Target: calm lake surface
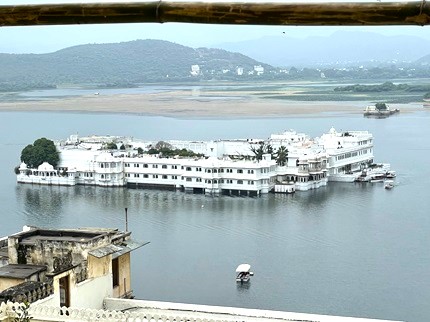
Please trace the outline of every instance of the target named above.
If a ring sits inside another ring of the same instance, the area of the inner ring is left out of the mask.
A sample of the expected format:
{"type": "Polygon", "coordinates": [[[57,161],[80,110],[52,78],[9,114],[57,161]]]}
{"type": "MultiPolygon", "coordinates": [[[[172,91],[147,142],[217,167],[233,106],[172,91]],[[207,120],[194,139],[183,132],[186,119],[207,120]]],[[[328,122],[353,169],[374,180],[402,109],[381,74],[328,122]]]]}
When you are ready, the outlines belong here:
{"type": "Polygon", "coordinates": [[[95,115],[89,114],[0,112],[1,219],[0,236],[20,231],[24,224],[55,228],[95,226],[124,228],[124,208],[129,207],[129,225],[135,239],[151,243],[132,254],[133,289],[137,298],[192,303],[414,321],[430,321],[430,313],[430,112],[424,111],[411,114],[403,114],[386,119],[367,119],[360,116],[339,116],[307,118],[245,119],[178,119],[129,115],[95,115]],[[38,138],[63,139],[74,133],[85,135],[97,134],[124,135],[145,139],[185,139],[202,140],[226,138],[267,138],[270,134],[292,129],[317,137],[332,126],[339,130],[370,130],[374,136],[376,162],[389,162],[398,175],[396,187],[388,192],[381,184],[353,184],[331,183],[326,188],[289,195],[269,195],[256,198],[218,197],[152,190],[129,190],[121,188],[69,187],[52,187],[17,185],[13,169],[19,162],[21,150],[38,138]],[[255,274],[248,286],[236,285],[234,270],[239,263],[250,263],[255,274]]]}

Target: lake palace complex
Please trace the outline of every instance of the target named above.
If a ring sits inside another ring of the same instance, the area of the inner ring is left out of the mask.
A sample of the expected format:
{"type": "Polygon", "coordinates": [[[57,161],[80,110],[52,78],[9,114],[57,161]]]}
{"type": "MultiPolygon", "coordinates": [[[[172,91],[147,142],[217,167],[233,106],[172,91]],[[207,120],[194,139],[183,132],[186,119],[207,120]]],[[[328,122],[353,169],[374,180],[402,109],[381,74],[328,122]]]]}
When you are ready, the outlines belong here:
{"type": "MultiPolygon", "coordinates": [[[[203,155],[199,157],[164,157],[159,154],[146,153],[156,145],[157,141],[145,141],[129,137],[107,136],[97,136],[81,137],[72,134],[67,140],[55,142],[60,153],[60,161],[57,169],[45,162],[36,169],[29,169],[25,163],[20,164],[17,176],[17,182],[24,183],[73,186],[74,185],[92,185],[96,186],[142,188],[146,187],[176,189],[197,193],[254,196],[271,192],[291,193],[295,191],[305,191],[326,185],[328,181],[336,181],[353,182],[361,175],[364,169],[374,169],[373,158],[373,135],[367,131],[351,131],[339,132],[332,128],[327,132],[316,138],[291,130],[278,134],[272,134],[267,140],[247,139],[205,141],[183,141],[173,140],[162,142],[175,149],[185,149],[203,155]],[[271,147],[274,152],[284,149],[284,159],[280,160],[275,157],[276,153],[262,153],[259,159],[254,152],[262,145],[271,147]],[[114,143],[118,149],[106,149],[107,143],[114,143]]],[[[390,165],[383,165],[382,170],[387,171],[390,165]]]]}

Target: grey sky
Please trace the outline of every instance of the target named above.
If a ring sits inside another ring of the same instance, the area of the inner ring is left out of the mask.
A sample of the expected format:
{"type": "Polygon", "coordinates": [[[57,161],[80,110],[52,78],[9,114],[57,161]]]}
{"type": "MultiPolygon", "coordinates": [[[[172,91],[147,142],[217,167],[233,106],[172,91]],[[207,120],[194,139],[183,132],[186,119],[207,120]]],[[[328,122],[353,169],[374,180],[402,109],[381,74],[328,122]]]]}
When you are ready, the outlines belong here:
{"type": "MultiPolygon", "coordinates": [[[[8,27],[0,28],[0,53],[42,53],[55,51],[67,47],[80,44],[118,42],[140,39],[162,39],[193,47],[210,47],[223,42],[235,42],[243,40],[256,39],[266,36],[280,36],[302,38],[312,36],[329,35],[338,30],[356,30],[376,32],[387,35],[398,35],[402,34],[418,36],[430,40],[430,27],[409,26],[365,27],[297,27],[275,26],[253,26],[219,25],[181,24],[176,23],[154,24],[135,24],[90,25],[58,26],[8,27]]],[[[96,1],[50,0],[2,0],[1,5],[79,2],[98,2],[96,1]]],[[[115,2],[113,1],[98,1],[99,2],[115,2]]]]}

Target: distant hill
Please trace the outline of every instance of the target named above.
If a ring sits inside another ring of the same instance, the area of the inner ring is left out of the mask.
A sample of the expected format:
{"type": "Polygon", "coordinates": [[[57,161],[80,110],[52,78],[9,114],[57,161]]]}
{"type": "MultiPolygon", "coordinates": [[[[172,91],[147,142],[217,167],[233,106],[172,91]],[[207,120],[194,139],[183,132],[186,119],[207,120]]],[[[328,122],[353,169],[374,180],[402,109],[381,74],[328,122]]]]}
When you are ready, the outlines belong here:
{"type": "Polygon", "coordinates": [[[419,65],[426,66],[430,65],[430,54],[426,55],[422,57],[417,60],[416,61],[415,63],[419,65]]]}
{"type": "Polygon", "coordinates": [[[7,87],[30,88],[52,86],[63,84],[76,84],[89,83],[113,86],[121,86],[138,83],[170,80],[221,79],[237,76],[237,70],[239,66],[245,75],[254,72],[254,66],[261,65],[266,72],[273,70],[272,66],[257,61],[242,54],[234,53],[219,49],[200,48],[196,49],[165,41],[157,40],[137,40],[137,41],[109,44],[92,44],[75,46],[47,54],[0,54],[0,86],[4,91],[7,87]],[[194,69],[194,77],[191,73],[191,65],[199,65],[199,69],[194,69]]]}
{"type": "Polygon", "coordinates": [[[348,66],[366,63],[375,65],[375,62],[385,63],[398,62],[412,62],[425,55],[430,54],[430,40],[412,36],[386,36],[375,33],[351,31],[338,31],[329,36],[316,36],[304,38],[294,38],[287,34],[273,37],[264,37],[260,39],[240,42],[219,44],[214,47],[241,53],[248,56],[275,66],[304,66],[329,65],[348,66]]]}

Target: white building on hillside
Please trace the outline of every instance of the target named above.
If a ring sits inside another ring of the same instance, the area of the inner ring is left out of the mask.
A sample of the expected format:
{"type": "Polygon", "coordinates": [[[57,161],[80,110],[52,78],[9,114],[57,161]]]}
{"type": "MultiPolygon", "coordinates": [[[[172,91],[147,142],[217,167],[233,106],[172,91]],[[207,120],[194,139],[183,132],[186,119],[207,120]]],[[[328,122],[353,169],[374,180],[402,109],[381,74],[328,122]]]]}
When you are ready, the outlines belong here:
{"type": "Polygon", "coordinates": [[[254,65],[254,70],[257,75],[261,75],[264,74],[264,67],[260,65],[256,65],[255,67],[254,65]]]}
{"type": "Polygon", "coordinates": [[[191,65],[191,70],[190,72],[192,76],[196,76],[200,75],[200,66],[198,65],[191,65]]]}

